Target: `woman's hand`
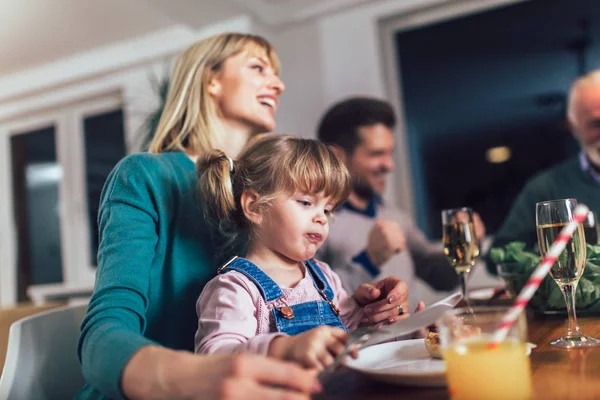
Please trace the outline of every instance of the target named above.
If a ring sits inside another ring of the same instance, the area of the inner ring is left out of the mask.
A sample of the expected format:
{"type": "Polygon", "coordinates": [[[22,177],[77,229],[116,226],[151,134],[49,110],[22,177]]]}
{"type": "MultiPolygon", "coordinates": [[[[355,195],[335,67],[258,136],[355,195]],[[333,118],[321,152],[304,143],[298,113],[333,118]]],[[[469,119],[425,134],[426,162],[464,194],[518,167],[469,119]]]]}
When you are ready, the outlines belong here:
{"type": "Polygon", "coordinates": [[[388,277],[371,284],[364,284],[358,287],[353,297],[363,308],[364,316],[361,322],[374,324],[384,321],[393,322],[405,318],[409,315],[408,292],[408,288],[405,282],[395,277],[388,277]]]}
{"type": "Polygon", "coordinates": [[[233,354],[198,355],[187,352],[170,350],[154,346],[148,346],[141,349],[134,355],[126,366],[122,376],[122,390],[126,398],[133,399],[182,399],[189,400],[202,399],[211,400],[244,399],[266,400],[283,398],[297,400],[309,400],[311,394],[321,390],[314,371],[310,371],[288,362],[251,354],[233,354]]]}
{"type": "Polygon", "coordinates": [[[335,357],[343,351],[349,335],[343,329],[326,326],[320,326],[300,334],[292,336],[280,336],[275,338],[271,343],[269,351],[269,355],[286,360],[291,360],[299,363],[306,368],[315,368],[320,371],[333,363],[335,357]]]}

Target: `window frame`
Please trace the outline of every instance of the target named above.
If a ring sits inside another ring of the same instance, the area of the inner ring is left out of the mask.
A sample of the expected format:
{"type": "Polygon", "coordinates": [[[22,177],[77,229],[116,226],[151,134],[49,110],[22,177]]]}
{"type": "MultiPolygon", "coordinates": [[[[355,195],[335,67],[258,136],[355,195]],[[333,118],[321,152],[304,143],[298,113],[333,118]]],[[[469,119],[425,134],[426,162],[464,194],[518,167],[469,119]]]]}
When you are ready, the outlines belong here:
{"type": "MultiPolygon", "coordinates": [[[[0,210],[0,306],[8,306],[17,303],[17,264],[18,260],[17,235],[13,203],[11,137],[52,125],[54,126],[57,161],[61,166],[63,175],[59,185],[59,211],[63,282],[56,285],[66,287],[88,287],[94,285],[96,265],[90,265],[90,229],[87,199],[84,130],[84,118],[121,109],[125,118],[126,109],[124,99],[120,92],[114,92],[91,98],[71,104],[30,113],[4,122],[0,125],[0,192],[0,204],[6,204],[0,210]]],[[[124,139],[127,144],[127,132],[123,131],[124,139]]]]}

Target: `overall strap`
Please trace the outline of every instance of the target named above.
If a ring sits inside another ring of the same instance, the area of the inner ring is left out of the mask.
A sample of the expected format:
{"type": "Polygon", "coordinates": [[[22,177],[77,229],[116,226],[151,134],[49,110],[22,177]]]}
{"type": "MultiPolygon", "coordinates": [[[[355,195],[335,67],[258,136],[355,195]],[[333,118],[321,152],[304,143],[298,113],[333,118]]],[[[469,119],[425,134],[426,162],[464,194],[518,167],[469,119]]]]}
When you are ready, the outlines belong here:
{"type": "Polygon", "coordinates": [[[241,257],[236,256],[217,270],[219,274],[225,273],[232,270],[242,273],[256,285],[266,303],[277,299],[283,296],[283,292],[277,283],[274,281],[264,272],[260,268],[250,261],[241,257]]]}
{"type": "Polygon", "coordinates": [[[310,259],[304,263],[312,277],[316,288],[323,291],[332,302],[334,298],[334,293],[321,269],[318,266],[314,260],[310,259]]]}

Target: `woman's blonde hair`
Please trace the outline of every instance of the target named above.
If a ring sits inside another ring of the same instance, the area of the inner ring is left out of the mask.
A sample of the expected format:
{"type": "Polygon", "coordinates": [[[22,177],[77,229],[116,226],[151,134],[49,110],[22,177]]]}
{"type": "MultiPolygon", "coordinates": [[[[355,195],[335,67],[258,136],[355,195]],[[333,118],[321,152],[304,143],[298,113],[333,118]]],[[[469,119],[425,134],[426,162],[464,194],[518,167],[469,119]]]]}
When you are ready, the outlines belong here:
{"type": "Polygon", "coordinates": [[[254,47],[264,50],[277,74],[280,70],[280,64],[276,52],[269,42],[260,36],[238,33],[227,33],[209,37],[196,43],[186,50],[179,58],[174,68],[166,101],[154,136],[149,147],[149,153],[161,153],[166,151],[190,149],[197,154],[201,154],[213,148],[213,138],[225,134],[217,114],[216,106],[207,93],[207,89],[210,82],[221,69],[225,60],[243,51],[250,50],[254,47]]]}
{"type": "Polygon", "coordinates": [[[349,196],[351,189],[351,182],[349,173],[345,166],[325,144],[317,140],[277,134],[260,134],[251,140],[235,162],[231,162],[223,151],[216,149],[208,152],[197,161],[198,185],[198,193],[205,216],[211,225],[217,229],[223,240],[223,251],[240,248],[247,244],[251,234],[251,225],[245,216],[240,203],[242,193],[251,190],[259,195],[258,207],[266,211],[277,195],[292,195],[297,192],[312,194],[322,194],[327,197],[331,196],[336,208],[349,196]]]}

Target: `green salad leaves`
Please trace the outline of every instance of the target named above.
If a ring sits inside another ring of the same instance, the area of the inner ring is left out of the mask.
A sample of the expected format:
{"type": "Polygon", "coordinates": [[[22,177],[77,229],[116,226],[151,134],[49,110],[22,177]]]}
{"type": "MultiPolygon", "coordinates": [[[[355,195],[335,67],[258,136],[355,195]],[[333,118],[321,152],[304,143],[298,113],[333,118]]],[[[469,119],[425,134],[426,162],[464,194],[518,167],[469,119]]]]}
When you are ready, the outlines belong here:
{"type": "MultiPolygon", "coordinates": [[[[529,277],[540,261],[540,255],[527,249],[524,242],[511,242],[505,246],[491,249],[489,257],[495,264],[500,266],[500,276],[506,281],[508,286],[518,294],[526,283],[529,277]]],[[[577,288],[576,295],[576,304],[577,310],[584,310],[593,312],[600,311],[600,245],[588,245],[586,247],[586,266],[577,288]]],[[[530,301],[531,307],[538,311],[556,311],[567,310],[564,298],[559,287],[548,274],[530,301]]]]}

